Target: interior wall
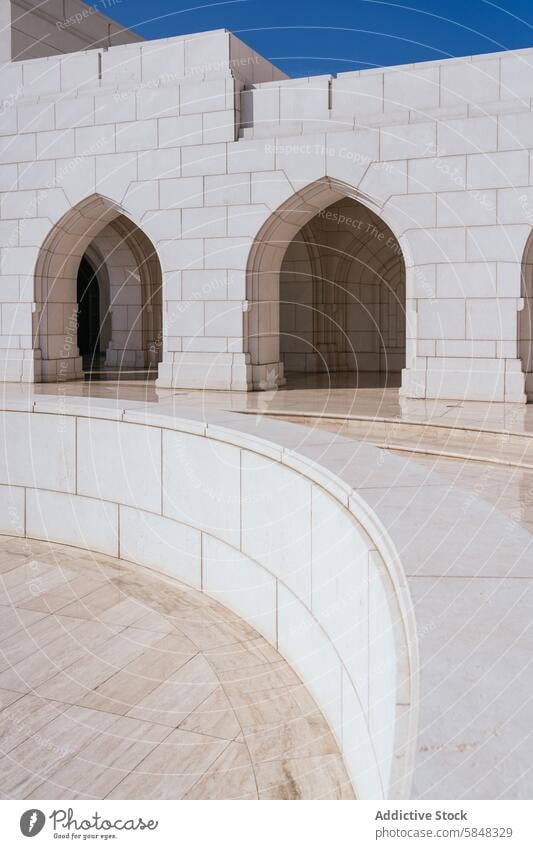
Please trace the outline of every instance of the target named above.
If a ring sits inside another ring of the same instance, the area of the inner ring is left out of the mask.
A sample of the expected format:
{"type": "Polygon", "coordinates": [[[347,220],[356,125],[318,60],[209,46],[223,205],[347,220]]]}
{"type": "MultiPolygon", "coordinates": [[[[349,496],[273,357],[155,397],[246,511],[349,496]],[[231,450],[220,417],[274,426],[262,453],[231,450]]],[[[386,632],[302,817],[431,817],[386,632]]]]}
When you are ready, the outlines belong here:
{"type": "Polygon", "coordinates": [[[94,240],[85,252],[84,256],[94,270],[98,282],[100,302],[100,350],[104,353],[107,349],[111,340],[112,331],[111,324],[110,297],[110,283],[108,271],[106,263],[94,240]]]}
{"type": "Polygon", "coordinates": [[[529,401],[533,400],[533,237],[531,237],[527,244],[522,265],[522,297],[524,301],[524,307],[519,314],[518,329],[518,354],[521,360],[523,370],[526,374],[525,389],[529,401]]]}
{"type": "Polygon", "coordinates": [[[136,260],[127,241],[123,240],[112,224],[108,224],[95,238],[92,245],[103,258],[109,283],[110,332],[107,346],[101,348],[105,353],[105,364],[109,366],[144,366],[144,358],[142,328],[142,296],[140,274],[136,260]]]}
{"type": "Polygon", "coordinates": [[[405,268],[400,247],[391,231],[378,216],[356,201],[346,198],[322,210],[301,229],[287,249],[281,268],[280,283],[280,350],[285,372],[320,372],[357,370],[363,372],[399,372],[405,365],[405,268]]]}
{"type": "Polygon", "coordinates": [[[152,345],[156,354],[160,353],[155,343],[161,324],[159,316],[161,300],[160,277],[153,261],[153,247],[146,252],[140,243],[142,235],[138,229],[131,226],[122,215],[116,220],[106,225],[95,237],[88,250],[94,256],[100,257],[100,263],[95,267],[101,292],[106,280],[108,293],[102,306],[107,302],[107,316],[101,311],[103,327],[101,349],[105,354],[105,366],[122,367],[145,368],[149,363],[149,349],[152,345]]]}

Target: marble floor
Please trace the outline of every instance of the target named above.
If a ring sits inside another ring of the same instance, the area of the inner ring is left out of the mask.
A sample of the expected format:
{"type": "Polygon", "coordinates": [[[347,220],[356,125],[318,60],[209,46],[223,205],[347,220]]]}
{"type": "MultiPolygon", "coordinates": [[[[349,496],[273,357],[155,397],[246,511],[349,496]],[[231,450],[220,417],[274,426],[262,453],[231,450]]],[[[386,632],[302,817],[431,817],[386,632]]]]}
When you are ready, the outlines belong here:
{"type": "Polygon", "coordinates": [[[338,748],[319,709],[291,668],[259,634],[222,606],[198,592],[144,568],[75,548],[0,536],[0,797],[8,799],[105,799],[315,799],[354,798],[338,748]]]}
{"type": "Polygon", "coordinates": [[[36,395],[53,395],[57,397],[90,397],[121,401],[138,401],[143,403],[173,405],[178,415],[180,406],[190,406],[265,414],[325,416],[364,420],[381,420],[438,425],[459,428],[481,429],[520,434],[533,434],[533,404],[512,404],[475,402],[418,400],[401,397],[397,387],[368,387],[362,375],[357,383],[340,373],[336,375],[313,374],[298,378],[290,376],[286,386],[262,392],[238,392],[165,388],[158,388],[153,381],[132,380],[114,381],[71,381],[60,383],[26,384],[0,383],[0,399],[5,403],[21,402],[36,395]]]}
{"type": "Polygon", "coordinates": [[[58,384],[0,384],[0,396],[7,406],[44,395],[106,399],[120,406],[121,402],[144,403],[173,411],[179,416],[180,408],[219,409],[272,415],[283,420],[326,429],[339,435],[380,445],[394,452],[400,442],[403,448],[398,454],[443,475],[457,485],[474,490],[478,495],[528,530],[533,532],[533,438],[533,405],[446,401],[420,401],[400,398],[397,388],[366,388],[346,385],[346,377],[342,375],[313,375],[289,380],[287,386],[274,391],[249,393],[167,389],[157,388],[152,381],[110,381],[106,382],[74,381],[58,384]],[[511,465],[495,465],[478,461],[480,456],[498,461],[510,461],[511,465]],[[521,438],[513,440],[505,437],[510,434],[521,438]]]}
{"type": "Polygon", "coordinates": [[[486,502],[533,534],[533,471],[526,469],[449,458],[426,456],[415,453],[411,455],[402,452],[397,455],[409,459],[447,479],[454,485],[475,493],[486,502]]]}

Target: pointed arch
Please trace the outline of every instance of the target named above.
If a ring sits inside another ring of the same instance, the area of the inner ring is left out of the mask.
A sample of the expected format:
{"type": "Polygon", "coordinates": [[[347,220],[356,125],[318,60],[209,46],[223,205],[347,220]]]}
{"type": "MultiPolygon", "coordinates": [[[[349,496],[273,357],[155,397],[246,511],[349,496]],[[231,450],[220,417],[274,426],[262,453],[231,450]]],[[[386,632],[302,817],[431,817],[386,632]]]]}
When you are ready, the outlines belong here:
{"type": "MultiPolygon", "coordinates": [[[[403,279],[398,291],[401,296],[401,328],[398,336],[403,346],[403,354],[399,347],[393,358],[398,370],[405,368],[406,346],[405,340],[406,264],[400,240],[395,232],[394,223],[373,200],[346,183],[329,177],[324,177],[297,191],[269,217],[257,234],[249,254],[246,273],[248,308],[246,326],[246,349],[251,359],[253,388],[270,388],[284,382],[284,366],[280,353],[280,274],[287,250],[297,235],[320,213],[335,204],[347,200],[354,201],[375,221],[379,222],[383,231],[390,238],[399,259],[398,263],[403,279]]],[[[348,258],[339,256],[337,263],[342,280],[334,280],[342,287],[349,269],[348,258]]],[[[351,358],[351,352],[334,352],[330,360],[340,367],[351,358]]],[[[313,324],[319,324],[325,339],[324,327],[329,324],[336,327],[338,323],[334,317],[323,316],[320,321],[316,316],[313,324]]],[[[328,336],[346,341],[347,336],[341,327],[328,336]]],[[[387,353],[379,355],[377,362],[387,362],[387,353]]],[[[398,300],[393,292],[391,300],[398,300]]]]}
{"type": "Polygon", "coordinates": [[[118,366],[123,361],[141,367],[147,367],[160,359],[162,314],[162,276],[160,263],[153,243],[126,211],[113,201],[99,194],[93,194],[76,205],[58,220],[46,237],[39,252],[34,272],[36,312],[34,331],[34,347],[40,351],[40,378],[44,381],[75,379],[83,375],[82,363],[77,344],[78,306],[76,280],[81,261],[88,252],[93,258],[102,257],[95,270],[100,283],[114,270],[114,280],[109,281],[108,310],[101,320],[110,322],[110,332],[118,366]],[[113,237],[106,252],[93,242],[104,233],[111,233],[113,237]],[[140,293],[133,295],[132,281],[140,293]],[[127,254],[127,259],[120,259],[120,253],[127,254]],[[131,272],[126,273],[126,264],[131,272]],[[121,261],[124,269],[121,274],[121,261]]]}

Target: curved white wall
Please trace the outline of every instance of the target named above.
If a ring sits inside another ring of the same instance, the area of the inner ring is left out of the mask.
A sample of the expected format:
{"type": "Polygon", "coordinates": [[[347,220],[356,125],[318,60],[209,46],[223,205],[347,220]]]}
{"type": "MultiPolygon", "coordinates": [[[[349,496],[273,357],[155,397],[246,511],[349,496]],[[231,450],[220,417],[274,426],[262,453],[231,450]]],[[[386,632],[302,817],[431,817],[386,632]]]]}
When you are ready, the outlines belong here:
{"type": "Polygon", "coordinates": [[[0,458],[0,531],[85,547],[163,571],[215,597],[252,624],[287,658],[315,697],[336,736],[359,799],[408,795],[412,765],[416,706],[416,651],[410,605],[396,552],[375,516],[350,488],[318,466],[314,469],[289,447],[256,437],[239,416],[217,413],[218,421],[207,424],[199,413],[186,420],[144,411],[118,410],[109,403],[42,399],[22,410],[4,410],[0,415],[5,448],[0,458]]]}

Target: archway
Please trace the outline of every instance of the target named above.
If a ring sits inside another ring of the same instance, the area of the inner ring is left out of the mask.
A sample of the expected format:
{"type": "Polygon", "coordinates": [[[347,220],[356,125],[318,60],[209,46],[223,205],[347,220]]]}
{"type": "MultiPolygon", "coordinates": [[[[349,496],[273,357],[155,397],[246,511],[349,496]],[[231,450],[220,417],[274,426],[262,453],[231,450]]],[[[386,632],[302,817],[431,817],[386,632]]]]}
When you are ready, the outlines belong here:
{"type": "Polygon", "coordinates": [[[120,207],[100,195],[93,195],[68,212],[54,227],[43,244],[37,261],[35,275],[37,314],[35,345],[41,351],[41,380],[46,381],[74,379],[84,376],[84,367],[98,370],[113,369],[120,376],[135,370],[142,370],[148,376],[156,377],[157,363],[161,360],[162,320],[162,274],[155,247],[148,238],[120,207]]]}
{"type": "Polygon", "coordinates": [[[523,257],[521,273],[521,293],[524,303],[524,307],[518,314],[518,355],[522,363],[522,368],[525,374],[525,392],[529,403],[533,402],[533,232],[527,242],[523,257]]]}
{"type": "Polygon", "coordinates": [[[406,276],[404,259],[398,240],[367,198],[360,196],[347,185],[327,178],[319,181],[296,193],[268,219],[255,240],[248,262],[247,279],[249,305],[247,339],[252,368],[254,389],[267,389],[285,382],[286,378],[304,384],[313,375],[313,385],[329,384],[357,386],[399,386],[406,355],[406,276]]]}

